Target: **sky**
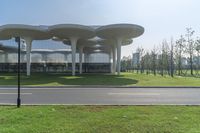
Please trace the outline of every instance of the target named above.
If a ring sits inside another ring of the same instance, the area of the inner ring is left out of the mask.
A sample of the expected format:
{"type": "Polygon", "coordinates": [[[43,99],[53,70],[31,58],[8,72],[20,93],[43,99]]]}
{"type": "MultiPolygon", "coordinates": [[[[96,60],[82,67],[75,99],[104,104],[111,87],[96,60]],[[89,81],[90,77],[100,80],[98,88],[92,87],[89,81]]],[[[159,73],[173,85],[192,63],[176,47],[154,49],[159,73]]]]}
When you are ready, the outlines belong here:
{"type": "Polygon", "coordinates": [[[142,25],[145,29],[145,33],[140,37],[134,39],[133,44],[126,46],[122,47],[122,56],[126,56],[131,55],[135,51],[137,47],[142,47],[146,49],[151,49],[155,46],[159,45],[162,41],[164,39],[170,40],[171,37],[178,39],[180,35],[185,35],[186,27],[192,27],[195,31],[195,36],[200,36],[200,7],[199,9],[200,1],[198,0],[0,0],[0,25],[9,24],[18,24],[41,25],[51,25],[65,23],[70,23],[88,25],[103,25],[119,23],[128,23],[142,25]]]}

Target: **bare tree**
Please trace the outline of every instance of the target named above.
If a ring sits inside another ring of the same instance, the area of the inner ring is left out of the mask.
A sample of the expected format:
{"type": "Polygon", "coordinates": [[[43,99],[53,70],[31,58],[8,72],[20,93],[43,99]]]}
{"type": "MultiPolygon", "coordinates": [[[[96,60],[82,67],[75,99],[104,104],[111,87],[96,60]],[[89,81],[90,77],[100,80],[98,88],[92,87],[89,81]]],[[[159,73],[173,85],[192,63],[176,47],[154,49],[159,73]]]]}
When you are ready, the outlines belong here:
{"type": "Polygon", "coordinates": [[[174,75],[174,45],[173,38],[171,38],[171,44],[170,57],[170,74],[172,78],[174,75]]]}

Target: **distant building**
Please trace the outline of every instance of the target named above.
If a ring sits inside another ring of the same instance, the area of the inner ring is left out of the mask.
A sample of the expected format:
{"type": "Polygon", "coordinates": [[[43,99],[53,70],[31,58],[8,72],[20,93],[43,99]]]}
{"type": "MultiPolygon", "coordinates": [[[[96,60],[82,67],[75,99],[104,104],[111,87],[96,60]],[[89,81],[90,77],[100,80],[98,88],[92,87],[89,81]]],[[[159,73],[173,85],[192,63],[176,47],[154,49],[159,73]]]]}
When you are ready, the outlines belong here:
{"type": "Polygon", "coordinates": [[[132,56],[132,63],[133,67],[137,66],[140,62],[140,60],[139,53],[133,53],[132,56]]]}

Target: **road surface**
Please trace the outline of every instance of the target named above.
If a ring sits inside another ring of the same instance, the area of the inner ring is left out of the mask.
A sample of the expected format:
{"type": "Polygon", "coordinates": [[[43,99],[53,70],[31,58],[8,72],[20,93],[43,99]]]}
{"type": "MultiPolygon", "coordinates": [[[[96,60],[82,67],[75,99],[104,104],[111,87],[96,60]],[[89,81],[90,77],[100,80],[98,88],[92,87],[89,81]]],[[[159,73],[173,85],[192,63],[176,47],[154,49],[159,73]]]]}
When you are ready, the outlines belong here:
{"type": "MultiPolygon", "coordinates": [[[[49,88],[51,89],[45,88],[23,88],[21,91],[22,104],[29,104],[40,105],[51,104],[64,104],[71,105],[69,104],[84,105],[200,105],[200,88],[49,88]]],[[[16,104],[17,92],[17,88],[0,88],[0,104],[16,104]]]]}

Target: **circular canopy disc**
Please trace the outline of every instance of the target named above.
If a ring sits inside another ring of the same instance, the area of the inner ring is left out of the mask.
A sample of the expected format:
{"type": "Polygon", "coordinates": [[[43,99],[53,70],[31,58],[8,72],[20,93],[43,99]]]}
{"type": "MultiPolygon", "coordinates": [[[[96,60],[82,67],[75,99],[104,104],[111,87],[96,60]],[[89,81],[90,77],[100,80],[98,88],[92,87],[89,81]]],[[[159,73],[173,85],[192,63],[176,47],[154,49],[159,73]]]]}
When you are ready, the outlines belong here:
{"type": "Polygon", "coordinates": [[[97,36],[98,36],[105,39],[112,39],[121,38],[125,39],[126,38],[135,38],[143,34],[144,32],[144,28],[138,25],[130,24],[115,24],[111,25],[103,26],[99,28],[96,30],[97,36]]]}
{"type": "Polygon", "coordinates": [[[97,44],[97,42],[89,40],[81,39],[79,41],[78,39],[77,45],[78,43],[78,47],[84,46],[85,47],[86,46],[91,47],[97,44]]]}
{"type": "Polygon", "coordinates": [[[95,36],[95,33],[93,28],[86,26],[74,24],[60,24],[58,25],[50,26],[49,29],[49,31],[52,35],[57,37],[61,39],[67,39],[71,37],[74,37],[86,39],[91,38],[95,36]]]}
{"type": "Polygon", "coordinates": [[[18,49],[16,47],[8,46],[4,46],[0,44],[0,50],[6,52],[17,52],[18,49]]]}
{"type": "MultiPolygon", "coordinates": [[[[112,39],[106,39],[98,41],[98,44],[103,45],[113,45],[111,46],[116,45],[116,41],[112,39]]],[[[130,44],[134,41],[131,39],[124,39],[122,42],[122,46],[125,46],[130,44]]]]}
{"type": "Polygon", "coordinates": [[[24,37],[28,37],[32,39],[33,40],[43,40],[50,39],[51,37],[46,30],[41,28],[42,27],[34,26],[27,25],[15,24],[10,24],[8,25],[0,26],[0,39],[1,37],[1,36],[8,37],[6,38],[19,37],[17,36],[24,38],[24,37]]]}
{"type": "Polygon", "coordinates": [[[8,40],[12,38],[9,36],[8,36],[1,34],[1,30],[0,33],[0,40],[8,40]]]}
{"type": "Polygon", "coordinates": [[[86,53],[100,53],[98,52],[103,53],[109,53],[110,52],[110,48],[108,47],[95,48],[93,47],[84,47],[83,52],[86,53]]]}

